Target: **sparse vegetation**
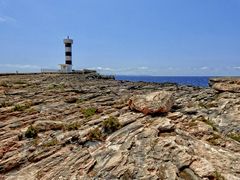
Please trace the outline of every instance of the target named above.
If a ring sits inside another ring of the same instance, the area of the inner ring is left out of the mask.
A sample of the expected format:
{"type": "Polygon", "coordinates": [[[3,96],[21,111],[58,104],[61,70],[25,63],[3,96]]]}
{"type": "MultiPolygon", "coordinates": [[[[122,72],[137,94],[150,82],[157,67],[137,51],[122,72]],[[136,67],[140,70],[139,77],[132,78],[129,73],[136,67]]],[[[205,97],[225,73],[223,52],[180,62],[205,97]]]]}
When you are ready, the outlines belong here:
{"type": "Polygon", "coordinates": [[[21,111],[25,110],[25,106],[18,104],[16,104],[13,109],[13,111],[21,111]]]}
{"type": "Polygon", "coordinates": [[[230,138],[239,142],[240,142],[240,134],[238,133],[231,133],[227,135],[229,136],[227,137],[231,137],[230,138]]]}
{"type": "Polygon", "coordinates": [[[218,131],[218,130],[214,122],[212,122],[209,118],[207,119],[201,116],[199,119],[196,119],[203,122],[207,124],[212,127],[214,131],[218,131]]]}
{"type": "Polygon", "coordinates": [[[83,99],[79,99],[75,102],[79,104],[81,103],[85,101],[83,99]]]}
{"type": "Polygon", "coordinates": [[[11,87],[11,85],[5,81],[1,81],[0,84],[0,86],[5,87],[11,87]]]}
{"type": "Polygon", "coordinates": [[[87,118],[92,116],[96,114],[97,109],[93,107],[89,107],[91,108],[83,109],[82,111],[83,115],[87,118]]]}
{"type": "Polygon", "coordinates": [[[103,139],[103,135],[99,128],[98,127],[90,131],[88,135],[88,139],[92,141],[97,140],[98,140],[102,141],[103,139]]]}
{"type": "Polygon", "coordinates": [[[31,108],[26,111],[30,114],[34,114],[40,112],[38,110],[34,108],[31,108]]]}
{"type": "Polygon", "coordinates": [[[211,135],[209,139],[206,140],[211,144],[216,146],[220,144],[220,140],[221,136],[219,135],[214,133],[214,134],[211,135]]]}
{"type": "Polygon", "coordinates": [[[198,106],[199,104],[199,107],[203,108],[208,109],[215,107],[217,107],[219,106],[215,103],[211,102],[205,103],[199,102],[198,106]]]}
{"type": "Polygon", "coordinates": [[[64,129],[70,131],[74,130],[78,130],[80,126],[81,126],[79,122],[76,122],[72,123],[65,125],[64,129]]]}
{"type": "Polygon", "coordinates": [[[60,142],[55,138],[54,138],[50,140],[45,143],[44,144],[45,147],[48,147],[53,146],[58,144],[60,142]]]}
{"type": "Polygon", "coordinates": [[[58,89],[63,90],[65,86],[64,84],[50,84],[48,87],[49,90],[54,89],[58,89]]]}
{"type": "Polygon", "coordinates": [[[27,83],[21,80],[18,80],[13,82],[16,84],[27,84],[27,83]]]}
{"type": "Polygon", "coordinates": [[[5,107],[7,107],[7,105],[6,101],[2,101],[1,103],[0,101],[0,108],[5,107]]]}
{"type": "Polygon", "coordinates": [[[0,109],[2,107],[6,107],[11,106],[14,104],[7,99],[6,99],[0,102],[0,109]]]}
{"type": "Polygon", "coordinates": [[[49,90],[53,89],[58,86],[54,84],[50,84],[48,87],[49,90]]]}
{"type": "Polygon", "coordinates": [[[193,120],[189,122],[188,125],[190,127],[194,127],[198,125],[197,121],[195,120],[193,120]]]}
{"type": "Polygon", "coordinates": [[[36,138],[37,136],[37,129],[35,128],[31,125],[30,125],[25,133],[25,137],[30,138],[36,138]]]}
{"type": "Polygon", "coordinates": [[[112,117],[112,116],[102,122],[102,126],[105,133],[111,133],[117,130],[121,127],[121,125],[116,117],[112,117]]]}
{"type": "Polygon", "coordinates": [[[225,178],[217,171],[216,170],[214,177],[216,180],[225,180],[225,178]]]}
{"type": "Polygon", "coordinates": [[[141,179],[143,168],[146,175],[162,179],[167,179],[172,177],[180,179],[198,179],[223,180],[228,177],[233,178],[238,177],[239,163],[238,165],[240,142],[240,127],[237,123],[240,106],[240,93],[222,92],[218,100],[212,100],[213,96],[218,92],[213,89],[202,87],[198,89],[192,86],[178,85],[167,85],[156,83],[101,80],[84,80],[92,74],[80,74],[82,71],[74,73],[47,73],[7,76],[1,76],[0,81],[6,81],[12,88],[0,86],[0,108],[0,122],[1,134],[0,157],[2,161],[0,165],[0,177],[9,178],[13,175],[16,179],[21,178],[29,179],[29,169],[33,169],[34,173],[30,174],[33,179],[60,179],[63,175],[65,179],[87,177],[92,178],[99,177],[110,179],[116,176],[120,179],[141,179]],[[146,115],[140,112],[136,112],[129,107],[128,102],[136,95],[143,95],[135,102],[149,99],[149,103],[141,103],[141,108],[148,107],[153,108],[162,106],[158,97],[150,101],[152,97],[151,93],[161,93],[170,92],[174,98],[167,106],[175,105],[166,113],[157,113],[153,115],[146,115]],[[207,109],[199,107],[199,103],[207,104],[212,103],[217,104],[216,108],[207,109]],[[23,80],[27,84],[14,84],[18,80],[23,80]],[[49,90],[48,85],[53,85],[53,89],[49,90]],[[65,87],[62,93],[60,87],[65,87]],[[142,166],[136,167],[135,163],[142,166]]]}
{"type": "Polygon", "coordinates": [[[37,146],[38,146],[40,139],[39,141],[39,137],[38,139],[37,137],[33,139],[32,144],[32,145],[37,146]]]}
{"type": "Polygon", "coordinates": [[[13,107],[13,111],[23,111],[29,108],[30,106],[30,104],[26,104],[20,105],[22,104],[17,104],[13,107]]]}
{"type": "Polygon", "coordinates": [[[210,120],[209,119],[205,119],[205,121],[204,122],[212,127],[214,131],[218,131],[218,129],[217,129],[215,124],[210,120]]]}

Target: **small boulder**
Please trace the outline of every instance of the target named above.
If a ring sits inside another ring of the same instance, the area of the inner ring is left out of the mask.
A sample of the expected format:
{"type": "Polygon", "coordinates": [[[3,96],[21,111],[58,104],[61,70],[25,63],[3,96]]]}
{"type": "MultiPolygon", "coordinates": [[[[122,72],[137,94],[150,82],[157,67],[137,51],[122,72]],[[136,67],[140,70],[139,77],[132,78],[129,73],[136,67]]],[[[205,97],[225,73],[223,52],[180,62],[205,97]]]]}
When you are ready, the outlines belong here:
{"type": "Polygon", "coordinates": [[[202,178],[204,177],[208,177],[213,176],[216,171],[210,162],[203,158],[201,158],[191,163],[190,167],[196,174],[202,178]]]}
{"type": "Polygon", "coordinates": [[[157,91],[159,92],[154,92],[144,95],[136,95],[130,98],[129,102],[128,104],[131,110],[134,110],[139,111],[145,114],[152,114],[161,113],[165,113],[170,111],[174,103],[173,97],[172,93],[165,91],[157,91]]]}
{"type": "Polygon", "coordinates": [[[171,132],[175,130],[175,127],[173,123],[171,123],[171,120],[167,118],[163,117],[160,117],[152,123],[153,128],[154,127],[161,133],[167,132],[171,132]]]}

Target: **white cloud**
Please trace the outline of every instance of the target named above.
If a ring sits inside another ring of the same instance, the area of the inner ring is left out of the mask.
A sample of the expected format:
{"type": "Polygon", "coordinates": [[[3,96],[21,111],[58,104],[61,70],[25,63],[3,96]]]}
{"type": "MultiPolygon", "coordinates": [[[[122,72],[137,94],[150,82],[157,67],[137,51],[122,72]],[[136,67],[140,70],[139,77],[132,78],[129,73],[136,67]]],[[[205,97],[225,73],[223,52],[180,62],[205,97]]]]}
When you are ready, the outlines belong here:
{"type": "Polygon", "coordinates": [[[27,69],[40,69],[41,67],[36,65],[24,64],[0,64],[0,67],[7,68],[12,68],[27,69]]]}
{"type": "Polygon", "coordinates": [[[210,68],[206,66],[204,66],[199,69],[201,70],[208,70],[210,68]]]}
{"type": "Polygon", "coordinates": [[[235,69],[240,70],[240,66],[237,66],[235,67],[232,68],[235,69]]]}
{"type": "Polygon", "coordinates": [[[144,66],[142,67],[138,67],[137,69],[141,70],[145,70],[149,68],[144,66]]]}
{"type": "Polygon", "coordinates": [[[145,74],[151,72],[151,68],[150,70],[149,67],[141,66],[139,67],[135,67],[123,68],[119,68],[103,67],[95,67],[87,68],[85,69],[90,69],[99,71],[100,73],[115,74],[145,74]]]}
{"type": "Polygon", "coordinates": [[[12,22],[16,22],[16,19],[12,18],[14,17],[4,16],[0,16],[0,23],[12,22]]]}
{"type": "Polygon", "coordinates": [[[107,67],[93,67],[89,68],[85,68],[88,69],[96,70],[103,71],[114,71],[114,69],[107,67]]]}

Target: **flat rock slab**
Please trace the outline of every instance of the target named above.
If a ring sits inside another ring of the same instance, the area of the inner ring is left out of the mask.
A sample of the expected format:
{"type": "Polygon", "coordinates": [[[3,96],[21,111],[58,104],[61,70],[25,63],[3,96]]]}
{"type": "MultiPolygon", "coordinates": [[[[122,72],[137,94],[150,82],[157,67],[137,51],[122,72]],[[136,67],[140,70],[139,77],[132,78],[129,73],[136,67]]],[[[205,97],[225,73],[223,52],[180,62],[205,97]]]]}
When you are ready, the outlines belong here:
{"type": "Polygon", "coordinates": [[[148,94],[140,95],[136,95],[130,98],[129,102],[129,106],[131,110],[134,110],[139,111],[145,114],[152,114],[161,113],[165,113],[170,111],[174,103],[173,97],[172,93],[165,91],[156,91],[158,92],[153,92],[148,94]]]}

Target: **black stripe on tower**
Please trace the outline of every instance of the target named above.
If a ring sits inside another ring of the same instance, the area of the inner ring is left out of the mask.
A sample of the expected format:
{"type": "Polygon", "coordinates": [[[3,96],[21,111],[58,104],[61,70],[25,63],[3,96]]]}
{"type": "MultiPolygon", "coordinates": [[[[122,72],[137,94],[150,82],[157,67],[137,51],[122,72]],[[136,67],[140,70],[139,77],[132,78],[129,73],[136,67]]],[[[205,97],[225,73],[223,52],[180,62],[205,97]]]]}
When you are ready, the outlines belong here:
{"type": "Polygon", "coordinates": [[[67,43],[66,42],[65,47],[71,47],[71,43],[67,43]]]}
{"type": "Polygon", "coordinates": [[[69,65],[72,65],[72,61],[70,60],[66,60],[66,62],[65,63],[69,65]]]}
{"type": "Polygon", "coordinates": [[[68,56],[72,56],[72,52],[65,52],[65,55],[68,56]]]}

